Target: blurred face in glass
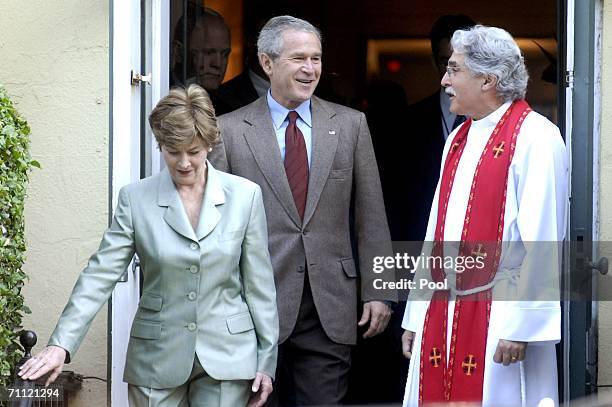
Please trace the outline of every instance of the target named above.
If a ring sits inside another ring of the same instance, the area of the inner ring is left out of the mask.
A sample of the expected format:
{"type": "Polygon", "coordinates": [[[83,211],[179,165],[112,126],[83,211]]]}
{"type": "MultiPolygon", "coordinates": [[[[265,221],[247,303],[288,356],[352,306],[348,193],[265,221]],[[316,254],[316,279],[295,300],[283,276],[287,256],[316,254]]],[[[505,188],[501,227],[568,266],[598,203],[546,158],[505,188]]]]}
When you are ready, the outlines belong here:
{"type": "Polygon", "coordinates": [[[321,43],[315,34],[303,31],[290,30],[282,32],[282,49],[280,55],[274,60],[269,56],[265,54],[260,55],[260,64],[270,79],[272,97],[280,104],[289,109],[293,109],[311,97],[318,84],[321,74],[321,62],[322,54],[321,43]]]}
{"type": "Polygon", "coordinates": [[[161,150],[172,179],[177,187],[182,186],[193,186],[199,182],[203,183],[206,176],[206,160],[208,152],[207,148],[201,140],[197,139],[190,145],[182,146],[172,146],[162,145],[161,150]]]}
{"type": "Polygon", "coordinates": [[[196,74],[197,83],[209,91],[217,89],[223,80],[227,67],[228,59],[231,49],[231,43],[229,30],[221,21],[215,18],[205,18],[194,27],[191,34],[190,41],[190,49],[193,66],[196,74]]]}

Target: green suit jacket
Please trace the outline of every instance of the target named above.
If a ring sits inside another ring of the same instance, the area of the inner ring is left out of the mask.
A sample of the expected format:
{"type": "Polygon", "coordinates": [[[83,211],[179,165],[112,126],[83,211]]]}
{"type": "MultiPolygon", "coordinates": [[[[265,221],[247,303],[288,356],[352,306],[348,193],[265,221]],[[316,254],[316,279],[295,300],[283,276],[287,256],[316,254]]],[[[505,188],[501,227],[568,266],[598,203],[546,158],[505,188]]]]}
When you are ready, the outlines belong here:
{"type": "Polygon", "coordinates": [[[49,343],[66,349],[70,356],[74,356],[95,315],[106,301],[135,253],[139,256],[144,277],[142,294],[131,330],[124,376],[126,382],[140,386],[156,388],[171,388],[182,384],[188,379],[196,354],[208,375],[218,380],[253,379],[257,370],[274,378],[277,355],[278,321],[273,274],[267,246],[266,218],[259,186],[245,179],[217,171],[209,163],[207,183],[197,230],[192,229],[177,191],[167,170],[122,188],[112,224],[105,233],[99,248],[81,273],[49,343]]]}

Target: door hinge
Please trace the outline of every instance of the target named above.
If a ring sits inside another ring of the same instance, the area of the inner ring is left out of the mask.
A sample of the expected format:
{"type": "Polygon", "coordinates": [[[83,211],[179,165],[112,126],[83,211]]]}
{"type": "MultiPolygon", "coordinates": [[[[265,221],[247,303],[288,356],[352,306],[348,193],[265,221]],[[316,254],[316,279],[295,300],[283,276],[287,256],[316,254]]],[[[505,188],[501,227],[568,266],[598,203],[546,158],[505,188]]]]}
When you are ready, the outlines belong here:
{"type": "Polygon", "coordinates": [[[574,71],[572,70],[567,70],[565,73],[564,83],[565,87],[573,88],[574,80],[574,71]]]}

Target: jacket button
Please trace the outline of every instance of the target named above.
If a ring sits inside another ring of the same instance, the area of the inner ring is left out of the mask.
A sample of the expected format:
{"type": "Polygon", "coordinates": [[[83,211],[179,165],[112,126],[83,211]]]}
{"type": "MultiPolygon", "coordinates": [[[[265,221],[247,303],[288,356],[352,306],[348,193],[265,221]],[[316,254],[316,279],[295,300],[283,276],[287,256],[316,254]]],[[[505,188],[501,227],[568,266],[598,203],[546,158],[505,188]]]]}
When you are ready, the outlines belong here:
{"type": "Polygon", "coordinates": [[[297,268],[297,270],[299,273],[303,273],[305,271],[305,267],[303,265],[299,265],[297,268]]]}
{"type": "Polygon", "coordinates": [[[191,267],[190,265],[189,271],[194,274],[198,272],[198,267],[194,265],[192,265],[191,267]]]}
{"type": "Polygon", "coordinates": [[[194,292],[190,292],[188,295],[189,300],[193,300],[192,301],[196,299],[197,298],[197,294],[194,292]]]}
{"type": "Polygon", "coordinates": [[[192,250],[197,250],[199,247],[197,243],[192,243],[191,242],[190,247],[192,250]]]}
{"type": "Polygon", "coordinates": [[[187,329],[192,332],[196,330],[196,324],[194,323],[190,323],[187,325],[187,329]]]}

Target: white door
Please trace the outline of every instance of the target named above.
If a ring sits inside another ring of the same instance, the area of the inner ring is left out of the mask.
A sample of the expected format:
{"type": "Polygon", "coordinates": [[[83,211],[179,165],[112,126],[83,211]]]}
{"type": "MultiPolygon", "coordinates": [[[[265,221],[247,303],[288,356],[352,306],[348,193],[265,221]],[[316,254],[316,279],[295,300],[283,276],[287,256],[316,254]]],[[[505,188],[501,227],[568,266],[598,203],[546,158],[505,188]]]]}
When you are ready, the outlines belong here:
{"type": "MultiPolygon", "coordinates": [[[[160,171],[160,156],[155,146],[146,120],[151,108],[168,89],[168,2],[161,0],[112,0],[111,85],[111,109],[112,137],[111,181],[113,208],[116,204],[120,187],[160,171]]],[[[133,259],[122,281],[116,286],[109,305],[110,327],[109,337],[111,353],[109,359],[111,366],[111,406],[116,407],[127,406],[127,385],[122,380],[129,333],[140,295],[140,276],[137,259],[133,259]]]]}

